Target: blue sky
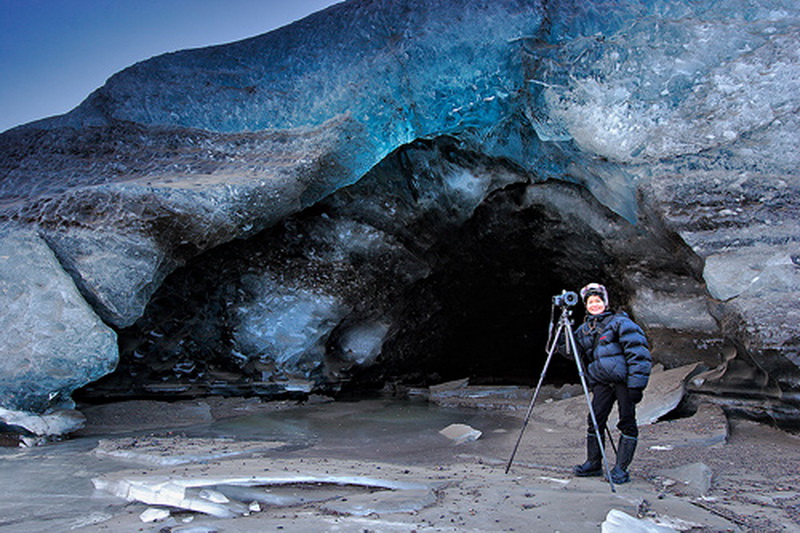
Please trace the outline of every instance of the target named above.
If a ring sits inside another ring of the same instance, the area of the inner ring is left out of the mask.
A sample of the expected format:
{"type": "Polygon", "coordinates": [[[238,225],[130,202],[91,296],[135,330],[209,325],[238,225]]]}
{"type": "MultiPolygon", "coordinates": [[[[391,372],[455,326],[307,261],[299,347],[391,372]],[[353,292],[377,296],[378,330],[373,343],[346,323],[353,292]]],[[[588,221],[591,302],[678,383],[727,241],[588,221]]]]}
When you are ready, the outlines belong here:
{"type": "Polygon", "coordinates": [[[116,72],[137,62],[162,53],[235,41],[270,31],[337,2],[330,0],[0,0],[0,131],[35,120],[64,113],[72,109],[116,72]]]}

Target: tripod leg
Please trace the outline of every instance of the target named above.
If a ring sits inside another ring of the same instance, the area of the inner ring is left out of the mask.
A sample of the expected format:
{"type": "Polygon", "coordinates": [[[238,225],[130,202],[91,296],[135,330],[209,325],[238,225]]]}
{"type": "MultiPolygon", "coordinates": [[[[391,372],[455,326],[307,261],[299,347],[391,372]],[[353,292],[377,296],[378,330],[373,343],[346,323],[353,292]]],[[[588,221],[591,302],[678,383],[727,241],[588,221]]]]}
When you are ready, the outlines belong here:
{"type": "Polygon", "coordinates": [[[557,340],[563,329],[563,324],[559,323],[558,329],[551,345],[549,348],[547,359],[541,373],[534,393],[531,399],[524,421],[514,448],[506,466],[505,473],[507,474],[509,471],[523,436],[524,431],[530,419],[534,405],[539,393],[552,357],[557,345],[557,340]]]}
{"type": "Polygon", "coordinates": [[[599,446],[607,479],[609,483],[612,492],[616,492],[614,484],[611,478],[611,474],[600,431],[592,404],[581,361],[577,349],[576,343],[572,334],[571,328],[567,328],[567,333],[568,351],[571,351],[576,363],[579,375],[595,433],[599,446]]]}
{"type": "Polygon", "coordinates": [[[617,453],[617,449],[615,444],[614,443],[613,436],[610,430],[607,425],[606,428],[606,435],[607,433],[613,452],[614,450],[615,456],[617,453]]]}

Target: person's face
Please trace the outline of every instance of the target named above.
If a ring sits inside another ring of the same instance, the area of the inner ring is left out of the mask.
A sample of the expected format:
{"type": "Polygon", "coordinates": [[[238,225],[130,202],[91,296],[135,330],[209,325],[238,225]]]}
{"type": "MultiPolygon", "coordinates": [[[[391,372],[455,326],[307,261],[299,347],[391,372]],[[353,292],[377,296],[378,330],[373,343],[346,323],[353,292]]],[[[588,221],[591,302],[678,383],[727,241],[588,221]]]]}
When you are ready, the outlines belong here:
{"type": "Polygon", "coordinates": [[[605,305],[601,297],[596,295],[592,295],[587,298],[585,305],[587,312],[592,315],[596,315],[600,314],[605,311],[605,305]]]}

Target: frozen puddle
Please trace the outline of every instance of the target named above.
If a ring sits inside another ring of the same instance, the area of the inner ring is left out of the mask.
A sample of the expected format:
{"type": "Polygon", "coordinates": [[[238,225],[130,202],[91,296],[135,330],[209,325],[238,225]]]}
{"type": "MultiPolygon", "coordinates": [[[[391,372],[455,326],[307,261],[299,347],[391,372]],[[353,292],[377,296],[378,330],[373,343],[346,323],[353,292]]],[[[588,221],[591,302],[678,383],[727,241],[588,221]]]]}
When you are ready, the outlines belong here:
{"type": "Polygon", "coordinates": [[[193,438],[182,436],[148,436],[107,439],[100,440],[94,451],[95,455],[112,457],[135,463],[165,466],[199,462],[239,456],[245,456],[277,449],[287,445],[279,441],[238,441],[228,438],[193,438]]]}
{"type": "Polygon", "coordinates": [[[383,464],[330,460],[300,460],[278,461],[262,458],[251,458],[221,461],[206,465],[195,464],[167,471],[160,470],[144,473],[139,470],[107,474],[92,480],[95,488],[127,500],[176,510],[202,513],[219,518],[231,518],[248,515],[266,508],[312,505],[325,512],[359,516],[366,516],[373,513],[413,513],[435,503],[435,483],[418,481],[424,478],[424,471],[383,464]]]}

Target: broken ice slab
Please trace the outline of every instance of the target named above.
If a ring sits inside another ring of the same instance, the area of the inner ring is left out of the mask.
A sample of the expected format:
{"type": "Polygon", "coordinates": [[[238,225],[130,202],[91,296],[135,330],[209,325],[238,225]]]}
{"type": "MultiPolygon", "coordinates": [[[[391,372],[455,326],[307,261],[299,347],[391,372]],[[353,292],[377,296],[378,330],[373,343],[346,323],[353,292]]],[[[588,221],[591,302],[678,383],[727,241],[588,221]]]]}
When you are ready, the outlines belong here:
{"type": "MultiPolygon", "coordinates": [[[[207,494],[193,484],[191,480],[179,479],[174,480],[167,476],[161,475],[155,475],[148,479],[137,479],[121,480],[114,482],[97,478],[92,480],[96,489],[106,491],[130,501],[137,501],[151,505],[165,506],[207,514],[220,518],[230,518],[248,513],[248,507],[240,502],[216,502],[206,498],[207,494]]],[[[198,487],[205,487],[203,483],[198,487]]]]}
{"type": "Polygon", "coordinates": [[[670,486],[671,489],[683,494],[691,496],[702,496],[708,493],[712,484],[713,473],[711,469],[703,463],[698,462],[674,468],[660,470],[657,474],[674,482],[670,486]]]}
{"type": "MultiPolygon", "coordinates": [[[[530,387],[513,385],[501,386],[491,386],[469,385],[469,378],[462,379],[443,383],[429,387],[427,396],[431,402],[444,407],[463,407],[483,409],[493,409],[513,411],[523,411],[528,408],[533,392],[530,387]]],[[[578,396],[583,397],[582,387],[577,384],[566,384],[559,386],[546,384],[541,387],[538,399],[538,404],[568,399],[578,396]]]]}
{"type": "Polygon", "coordinates": [[[451,440],[456,444],[460,444],[477,440],[482,434],[482,432],[467,425],[463,424],[452,424],[439,431],[440,434],[451,440]]]}
{"type": "Polygon", "coordinates": [[[461,379],[455,380],[435,385],[429,387],[431,394],[439,394],[451,391],[453,391],[465,388],[469,385],[469,378],[463,378],[461,379]]]}
{"type": "Polygon", "coordinates": [[[464,407],[502,409],[516,409],[518,405],[523,405],[529,400],[531,392],[527,387],[511,386],[470,386],[467,378],[431,386],[429,390],[429,400],[433,403],[446,407],[464,407]]]}
{"type": "Polygon", "coordinates": [[[606,520],[601,524],[601,533],[675,533],[679,530],[663,525],[659,525],[648,519],[641,519],[633,517],[617,509],[611,509],[607,515],[606,520]]]}
{"type": "MultiPolygon", "coordinates": [[[[210,464],[186,466],[177,473],[173,470],[159,470],[151,473],[136,471],[110,473],[92,480],[96,489],[105,491],[127,500],[203,513],[220,518],[228,518],[248,514],[253,500],[279,506],[279,501],[253,497],[254,493],[245,489],[265,489],[290,486],[294,488],[306,486],[312,491],[312,497],[283,500],[288,505],[301,504],[320,496],[316,491],[320,485],[332,490],[323,499],[352,497],[353,487],[387,496],[394,493],[384,504],[373,501],[369,506],[398,509],[417,506],[432,499],[422,497],[422,492],[432,492],[436,484],[414,481],[426,478],[427,470],[383,464],[326,460],[310,463],[305,460],[276,462],[262,457],[218,462],[210,464]]],[[[356,499],[366,505],[369,501],[356,499]]]]}
{"type": "Polygon", "coordinates": [[[654,423],[677,407],[685,394],[687,378],[697,369],[698,364],[694,363],[665,371],[663,365],[656,365],[653,369],[641,403],[637,407],[637,417],[639,425],[646,425],[654,423]]]}
{"type": "Polygon", "coordinates": [[[85,422],[84,416],[78,411],[69,409],[55,410],[42,414],[0,408],[0,427],[6,428],[12,434],[19,435],[19,446],[30,446],[44,442],[47,438],[65,435],[74,432],[83,426],[85,422]]]}
{"type": "Polygon", "coordinates": [[[272,507],[290,507],[302,505],[309,503],[321,502],[345,497],[350,498],[366,490],[372,490],[366,487],[346,487],[339,485],[308,484],[304,486],[294,485],[246,486],[226,485],[214,486],[214,490],[218,491],[233,500],[263,504],[272,507]]]}

